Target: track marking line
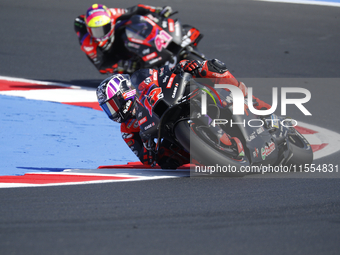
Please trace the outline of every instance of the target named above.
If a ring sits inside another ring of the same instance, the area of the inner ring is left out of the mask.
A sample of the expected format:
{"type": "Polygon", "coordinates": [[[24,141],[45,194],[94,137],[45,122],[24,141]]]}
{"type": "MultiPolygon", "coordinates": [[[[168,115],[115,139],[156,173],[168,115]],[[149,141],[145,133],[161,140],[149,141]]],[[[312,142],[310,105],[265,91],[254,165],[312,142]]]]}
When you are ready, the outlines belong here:
{"type": "Polygon", "coordinates": [[[317,131],[317,133],[311,135],[307,135],[303,134],[310,143],[312,147],[318,145],[318,150],[313,150],[314,154],[314,160],[317,159],[330,155],[339,151],[340,149],[340,134],[330,130],[314,125],[301,122],[299,122],[299,125],[306,127],[312,130],[317,131]],[[314,143],[310,142],[312,141],[316,142],[314,143]],[[308,138],[312,140],[308,140],[308,139],[308,138]]]}
{"type": "Polygon", "coordinates": [[[311,5],[328,6],[336,7],[340,7],[340,1],[330,1],[332,0],[327,1],[323,1],[305,0],[254,0],[257,1],[272,2],[283,3],[300,4],[311,5]]]}
{"type": "Polygon", "coordinates": [[[23,175],[13,176],[0,176],[0,188],[30,187],[58,186],[63,185],[95,184],[116,182],[139,181],[185,177],[190,175],[188,174],[172,174],[165,172],[165,171],[156,176],[154,171],[150,171],[143,169],[142,173],[136,169],[134,170],[124,171],[124,169],[117,169],[108,172],[111,174],[105,173],[95,173],[97,169],[66,169],[62,172],[43,172],[27,173],[23,175]]]}

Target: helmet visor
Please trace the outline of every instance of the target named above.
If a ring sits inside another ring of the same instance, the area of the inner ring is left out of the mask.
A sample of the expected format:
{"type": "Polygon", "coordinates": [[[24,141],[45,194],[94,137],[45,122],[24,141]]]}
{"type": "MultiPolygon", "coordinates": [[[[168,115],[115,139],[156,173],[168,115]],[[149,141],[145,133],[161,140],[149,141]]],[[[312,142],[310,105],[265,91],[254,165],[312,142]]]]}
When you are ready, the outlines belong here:
{"type": "Polygon", "coordinates": [[[105,25],[100,27],[88,27],[88,30],[89,32],[93,37],[98,39],[102,39],[108,36],[111,30],[111,23],[109,23],[105,25]]]}
{"type": "Polygon", "coordinates": [[[118,116],[119,108],[117,104],[114,100],[114,98],[111,98],[105,102],[101,104],[100,105],[102,109],[103,109],[110,119],[115,120],[116,120],[118,116]]]}

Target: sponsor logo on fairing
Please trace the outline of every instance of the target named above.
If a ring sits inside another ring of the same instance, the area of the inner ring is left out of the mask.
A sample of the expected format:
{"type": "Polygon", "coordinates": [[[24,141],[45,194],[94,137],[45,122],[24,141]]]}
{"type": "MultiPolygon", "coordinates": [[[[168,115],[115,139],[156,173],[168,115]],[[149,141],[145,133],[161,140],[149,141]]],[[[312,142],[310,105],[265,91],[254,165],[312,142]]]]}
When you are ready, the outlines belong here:
{"type": "Polygon", "coordinates": [[[168,21],[169,26],[169,30],[170,32],[174,32],[175,30],[174,24],[174,20],[170,19],[168,21]]]}
{"type": "Polygon", "coordinates": [[[152,20],[157,23],[159,22],[159,19],[150,14],[146,16],[151,20],[152,20]]]}
{"type": "Polygon", "coordinates": [[[144,126],[144,130],[147,130],[153,127],[154,125],[155,127],[155,123],[153,122],[151,123],[145,127],[144,126]]]}
{"type": "Polygon", "coordinates": [[[169,77],[167,74],[163,79],[163,81],[161,82],[165,83],[169,77]]]}
{"type": "Polygon", "coordinates": [[[85,51],[91,51],[95,48],[93,46],[84,46],[85,51]]]}
{"type": "Polygon", "coordinates": [[[174,79],[176,75],[174,74],[172,74],[170,78],[166,87],[168,89],[172,87],[172,84],[174,79]]]}
{"type": "Polygon", "coordinates": [[[256,138],[256,134],[255,131],[249,135],[246,139],[247,141],[251,141],[256,138]]]}
{"type": "Polygon", "coordinates": [[[149,61],[149,64],[153,64],[162,60],[162,57],[158,57],[158,58],[153,59],[149,61]]]}
{"type": "Polygon", "coordinates": [[[267,145],[269,146],[265,146],[264,148],[261,148],[261,155],[263,160],[265,160],[265,158],[271,154],[275,149],[275,143],[273,142],[271,142],[267,145]]]}
{"type": "Polygon", "coordinates": [[[140,120],[139,120],[138,124],[139,122],[139,126],[140,125],[144,124],[147,120],[147,117],[146,116],[144,117],[140,120]]]}
{"type": "Polygon", "coordinates": [[[143,40],[137,39],[132,37],[128,39],[131,40],[129,41],[136,43],[142,44],[145,42],[143,40]]]}
{"type": "Polygon", "coordinates": [[[140,48],[140,45],[130,42],[128,43],[128,47],[130,47],[138,49],[140,48]]]}
{"type": "Polygon", "coordinates": [[[142,58],[144,62],[145,61],[148,61],[156,57],[157,57],[157,53],[155,52],[150,53],[152,54],[147,55],[142,58]]]}
{"type": "Polygon", "coordinates": [[[180,31],[181,31],[179,22],[177,21],[176,20],[175,27],[175,36],[178,37],[180,36],[180,31]]]}
{"type": "Polygon", "coordinates": [[[153,74],[153,81],[157,81],[158,76],[158,72],[156,71],[154,71],[153,74]]]}
{"type": "Polygon", "coordinates": [[[156,26],[156,23],[149,18],[148,17],[144,17],[144,20],[148,22],[149,23],[154,27],[156,26]]]}
{"type": "Polygon", "coordinates": [[[150,53],[150,48],[147,48],[143,50],[142,53],[144,55],[145,55],[150,53]]]}
{"type": "Polygon", "coordinates": [[[177,93],[178,87],[178,83],[176,83],[172,94],[172,98],[176,98],[175,97],[177,93]]]}
{"type": "Polygon", "coordinates": [[[255,148],[253,152],[253,157],[256,158],[258,157],[259,153],[259,152],[258,148],[255,148]]]}
{"type": "Polygon", "coordinates": [[[260,133],[264,132],[264,129],[265,128],[261,127],[257,129],[256,130],[257,134],[262,134],[260,133]]]}

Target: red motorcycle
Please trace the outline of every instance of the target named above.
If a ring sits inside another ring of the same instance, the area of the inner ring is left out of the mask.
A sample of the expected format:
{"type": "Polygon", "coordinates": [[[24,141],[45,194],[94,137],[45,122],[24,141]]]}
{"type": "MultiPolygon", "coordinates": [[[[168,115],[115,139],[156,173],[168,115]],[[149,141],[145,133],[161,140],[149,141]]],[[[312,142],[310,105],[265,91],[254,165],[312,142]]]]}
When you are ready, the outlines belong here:
{"type": "Polygon", "coordinates": [[[312,148],[306,139],[296,130],[291,126],[283,124],[284,119],[273,114],[266,118],[273,121],[266,121],[250,112],[243,116],[232,114],[233,104],[233,98],[230,91],[218,88],[214,88],[207,84],[205,79],[193,79],[189,73],[174,73],[167,66],[158,70],[142,69],[137,71],[131,76],[131,80],[136,89],[138,98],[136,106],[136,116],[141,130],[140,134],[145,140],[155,141],[150,149],[157,155],[159,147],[165,146],[174,154],[169,157],[170,162],[172,157],[180,157],[189,162],[191,156],[191,161],[205,167],[200,169],[205,172],[219,167],[222,172],[216,173],[225,176],[244,176],[251,170],[262,170],[266,168],[281,169],[285,171],[302,170],[306,164],[311,164],[313,160],[312,148]],[[242,117],[247,124],[249,120],[257,120],[263,123],[261,127],[245,125],[230,126],[226,125],[211,125],[210,120],[215,119],[228,119],[236,123],[242,123],[242,117]],[[234,137],[234,141],[229,145],[222,144],[220,138],[225,133],[234,137]],[[210,95],[205,103],[207,107],[207,115],[201,115],[203,101],[202,96],[203,91],[210,95]]]}

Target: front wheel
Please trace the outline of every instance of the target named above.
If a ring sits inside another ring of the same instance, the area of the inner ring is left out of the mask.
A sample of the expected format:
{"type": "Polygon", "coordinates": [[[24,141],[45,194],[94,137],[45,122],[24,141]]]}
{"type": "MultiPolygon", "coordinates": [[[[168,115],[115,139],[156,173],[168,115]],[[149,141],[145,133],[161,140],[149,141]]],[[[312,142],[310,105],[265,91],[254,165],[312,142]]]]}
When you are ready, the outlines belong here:
{"type": "Polygon", "coordinates": [[[313,160],[313,152],[311,147],[307,140],[297,131],[295,129],[295,134],[289,134],[288,137],[288,147],[289,149],[292,153],[292,157],[284,164],[287,165],[300,165],[311,164],[313,160]]]}
{"type": "Polygon", "coordinates": [[[249,166],[249,159],[245,156],[241,157],[233,152],[232,148],[229,149],[220,147],[214,140],[213,135],[209,133],[209,128],[203,125],[197,124],[188,120],[182,120],[174,127],[174,132],[177,139],[186,150],[190,152],[191,158],[194,159],[204,166],[206,171],[210,166],[210,170],[214,169],[213,175],[216,176],[241,177],[247,174],[242,171],[246,168],[241,168],[244,167],[249,166]]]}

